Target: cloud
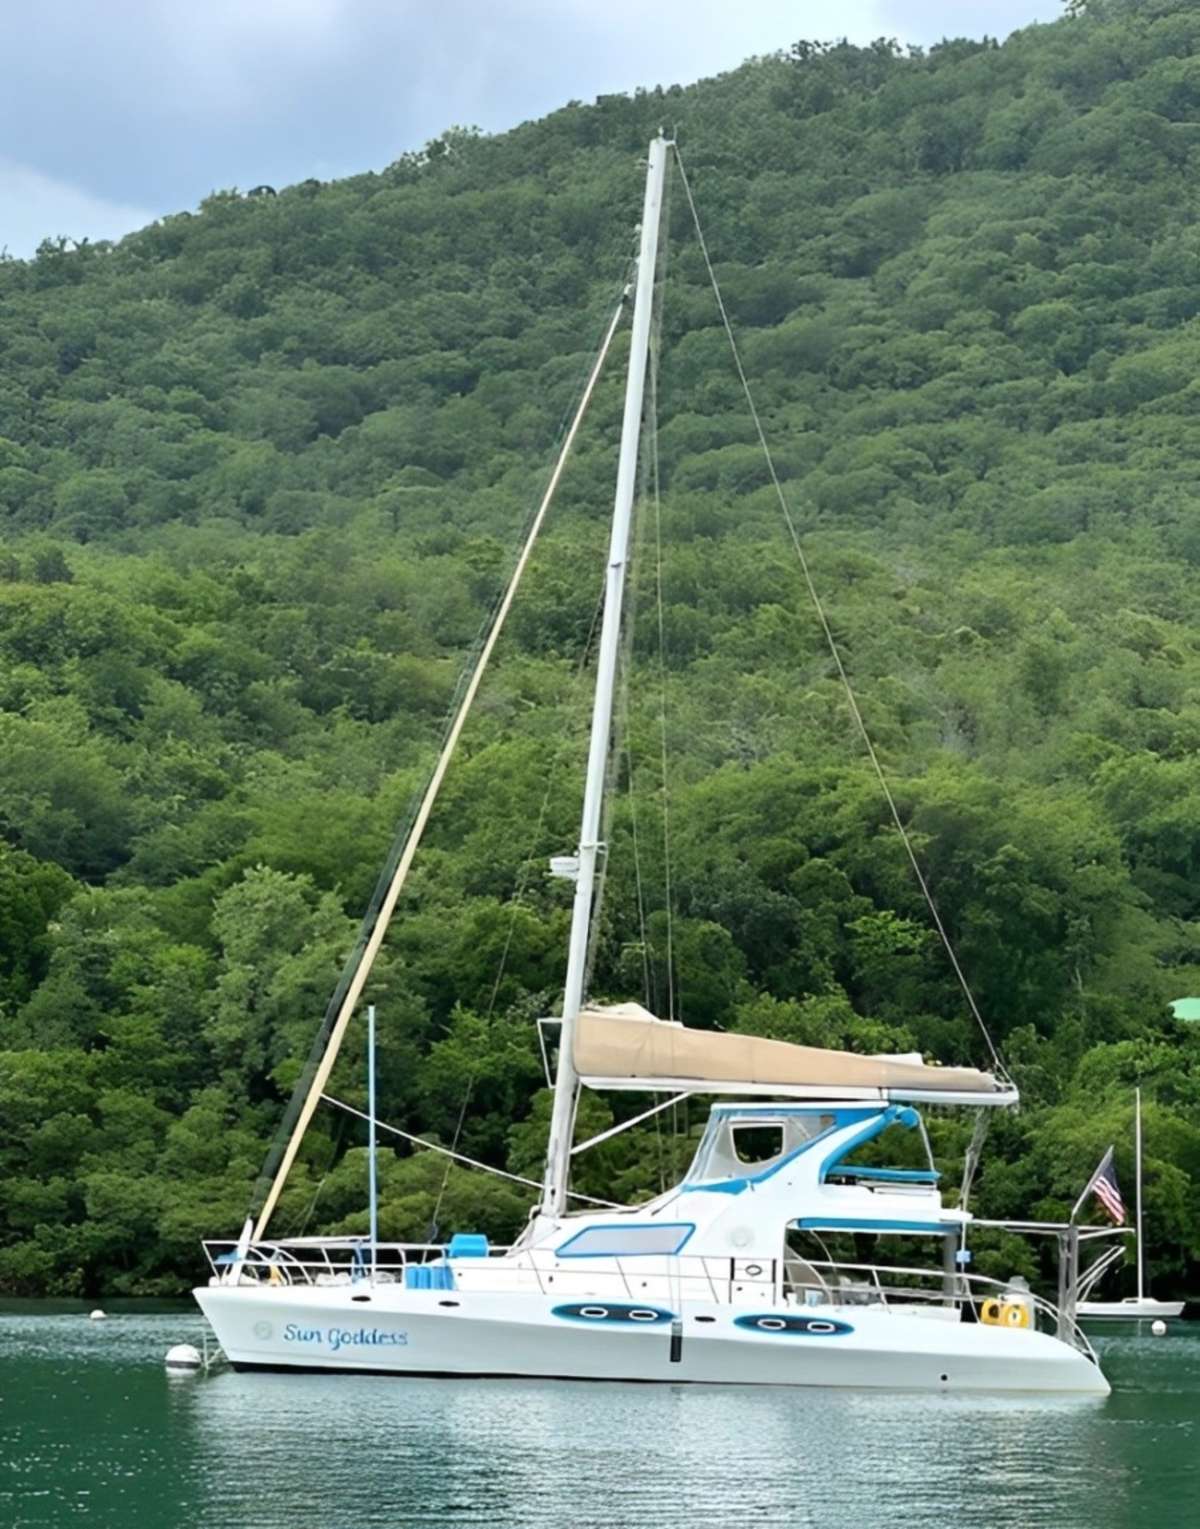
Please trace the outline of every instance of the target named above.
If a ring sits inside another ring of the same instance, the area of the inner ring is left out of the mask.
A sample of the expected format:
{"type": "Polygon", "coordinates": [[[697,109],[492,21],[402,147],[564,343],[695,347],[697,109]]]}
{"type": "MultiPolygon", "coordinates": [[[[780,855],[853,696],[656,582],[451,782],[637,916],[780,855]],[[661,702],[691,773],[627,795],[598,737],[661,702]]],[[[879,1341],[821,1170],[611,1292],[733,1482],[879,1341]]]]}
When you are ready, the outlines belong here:
{"type": "Polygon", "coordinates": [[[948,34],[998,34],[1059,13],[1060,0],[656,0],[453,0],[207,0],[189,5],[176,0],[41,0],[22,13],[21,69],[10,71],[0,96],[0,144],[18,145],[31,199],[28,207],[0,206],[0,242],[26,249],[29,219],[44,233],[48,212],[96,238],[139,208],[190,209],[213,189],[322,178],[381,167],[457,122],[497,132],[577,99],[659,84],[684,83],[735,67],[747,56],[784,50],[801,37],[863,41],[885,34],[925,44],[948,34]],[[88,224],[87,197],[97,216],[88,224]]]}
{"type": "Polygon", "coordinates": [[[956,0],[879,0],[877,8],[880,15],[882,34],[898,36],[902,40],[927,44],[949,37],[986,35],[1003,39],[1015,31],[1036,22],[1055,21],[1063,15],[1065,0],[956,0]]]}
{"type": "Polygon", "coordinates": [[[0,249],[19,257],[31,256],[43,238],[63,236],[96,240],[117,238],[152,221],[156,214],[143,207],[107,200],[79,187],[46,175],[26,165],[0,157],[0,249]]]}

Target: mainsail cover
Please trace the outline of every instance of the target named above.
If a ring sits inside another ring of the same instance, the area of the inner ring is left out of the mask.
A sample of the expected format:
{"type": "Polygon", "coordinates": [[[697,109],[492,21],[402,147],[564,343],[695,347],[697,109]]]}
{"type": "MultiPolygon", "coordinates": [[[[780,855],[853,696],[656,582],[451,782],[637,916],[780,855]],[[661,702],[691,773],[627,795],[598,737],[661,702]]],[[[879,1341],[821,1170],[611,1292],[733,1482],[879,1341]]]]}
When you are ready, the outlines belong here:
{"type": "Polygon", "coordinates": [[[575,1022],[573,1052],[575,1068],[585,1085],[612,1088],[690,1088],[697,1092],[771,1091],[785,1093],[928,1098],[933,1095],[973,1095],[1008,1102],[1013,1090],[987,1073],[973,1069],[927,1066],[919,1059],[869,1056],[778,1041],[740,1033],[700,1031],[660,1019],[633,1003],[582,1009],[575,1022]]]}

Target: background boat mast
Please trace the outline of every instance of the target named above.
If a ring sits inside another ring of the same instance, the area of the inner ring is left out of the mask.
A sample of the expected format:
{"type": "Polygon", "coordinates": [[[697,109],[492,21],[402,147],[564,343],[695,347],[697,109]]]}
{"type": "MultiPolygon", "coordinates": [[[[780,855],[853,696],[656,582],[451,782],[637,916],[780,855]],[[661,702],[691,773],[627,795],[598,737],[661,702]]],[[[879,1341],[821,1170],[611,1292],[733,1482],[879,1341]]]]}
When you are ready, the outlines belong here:
{"type": "Polygon", "coordinates": [[[1135,1135],[1136,1221],[1136,1252],[1137,1298],[1139,1302],[1144,1298],[1144,1266],[1142,1232],[1142,1129],[1140,1095],[1140,1087],[1135,1090],[1135,1135]]]}
{"type": "Polygon", "coordinates": [[[603,801],[609,754],[624,591],[636,481],[664,183],[669,142],[660,135],[650,145],[643,211],[629,362],[600,639],[578,859],[553,1108],[541,1207],[546,1214],[561,1215],[565,1205],[578,1082],[572,1056],[575,1021],[582,1002],[601,833],[603,801]]]}

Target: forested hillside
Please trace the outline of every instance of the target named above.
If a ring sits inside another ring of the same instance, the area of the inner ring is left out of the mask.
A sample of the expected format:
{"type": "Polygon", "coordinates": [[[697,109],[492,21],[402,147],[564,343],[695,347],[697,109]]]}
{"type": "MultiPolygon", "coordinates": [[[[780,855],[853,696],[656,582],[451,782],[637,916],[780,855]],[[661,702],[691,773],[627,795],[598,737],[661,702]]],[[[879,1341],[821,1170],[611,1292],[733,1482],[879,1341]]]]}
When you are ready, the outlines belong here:
{"type": "MultiPolygon", "coordinates": [[[[1110,1142],[1131,1189],[1133,1085],[1145,1094],[1149,1252],[1162,1294],[1195,1284],[1200,1253],[1200,1029],[1173,1021],[1166,1003],[1200,987],[1200,11],[1190,0],[1091,0],[1055,25],[921,52],[805,43],[707,82],[578,104],[494,139],[457,129],[378,173],[248,197],[230,190],[111,246],[50,241],[32,262],[0,261],[0,1285],[15,1292],[170,1292],[199,1270],[198,1237],[234,1232],[395,834],[426,777],[460,673],[507,573],[633,251],[646,142],[661,125],[676,132],[776,461],[864,711],[966,973],[1024,1095],[1021,1110],[994,1125],[974,1207],[987,1215],[1061,1216],[1110,1142]]],[[[593,991],[717,1026],[836,1046],[921,1048],[949,1062],[986,1060],[856,737],[755,441],[678,183],[664,275],[656,440],[662,511],[642,514],[625,734],[593,991]]],[[[571,887],[547,876],[547,856],[574,848],[589,697],[586,655],[601,583],[622,387],[618,355],[603,384],[371,987],[381,1015],[384,1118],[536,1177],[549,1107],[534,1021],[559,1003],[571,887]]],[[[381,1229],[390,1237],[517,1227],[530,1197],[422,1154],[384,1154],[381,1229]]],[[[365,1230],[362,1125],[330,1109],[318,1116],[275,1228],[365,1230]]],[[[580,1160],[580,1188],[625,1197],[658,1188],[703,1115],[699,1103],[670,1126],[646,1125],[580,1160]]],[[[354,1029],[333,1092],[362,1103],[362,1033],[354,1029]]],[[[934,1131],[953,1182],[969,1124],[946,1119],[934,1131]]],[[[609,1101],[587,1098],[585,1127],[612,1120],[609,1101]]]]}

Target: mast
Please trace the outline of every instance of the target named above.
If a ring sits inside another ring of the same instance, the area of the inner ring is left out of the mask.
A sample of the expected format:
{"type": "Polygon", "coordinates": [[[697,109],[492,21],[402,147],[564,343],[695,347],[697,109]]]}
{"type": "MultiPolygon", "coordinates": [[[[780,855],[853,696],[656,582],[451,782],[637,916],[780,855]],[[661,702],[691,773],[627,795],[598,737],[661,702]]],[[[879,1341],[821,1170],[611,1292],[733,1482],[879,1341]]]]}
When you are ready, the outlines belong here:
{"type": "Polygon", "coordinates": [[[1144,1267],[1142,1233],[1142,1129],[1140,1095],[1140,1086],[1135,1091],[1135,1166],[1136,1188],[1136,1247],[1137,1269],[1137,1297],[1140,1302],[1144,1294],[1144,1267]]]}
{"type": "Polygon", "coordinates": [[[578,855],[579,861],[571,925],[554,1098],[541,1206],[543,1213],[561,1216],[565,1206],[578,1079],[573,1062],[573,1034],[582,1000],[600,842],[605,782],[610,745],[622,609],[639,450],[640,432],[668,142],[660,135],[650,144],[643,212],[629,363],[614,505],[578,855]]]}

